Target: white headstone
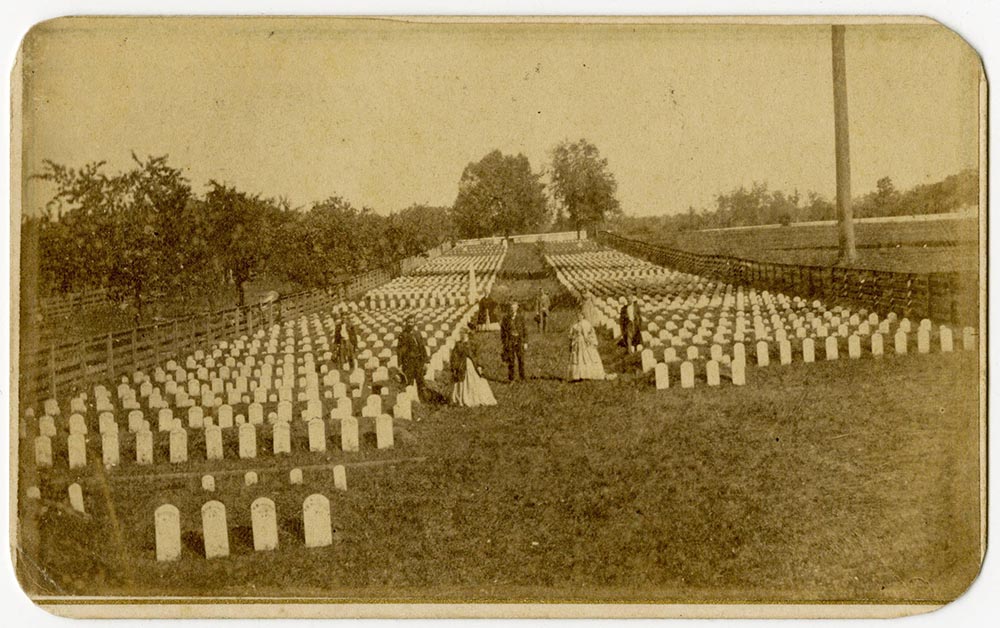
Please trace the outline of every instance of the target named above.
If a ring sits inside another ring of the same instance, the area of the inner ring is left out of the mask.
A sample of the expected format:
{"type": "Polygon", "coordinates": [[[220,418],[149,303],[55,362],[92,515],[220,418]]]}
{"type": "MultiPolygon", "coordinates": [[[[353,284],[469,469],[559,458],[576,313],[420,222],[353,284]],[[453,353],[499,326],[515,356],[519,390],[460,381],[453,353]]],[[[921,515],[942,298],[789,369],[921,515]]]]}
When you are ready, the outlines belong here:
{"type": "Polygon", "coordinates": [[[680,366],[680,370],[681,388],[692,388],[694,385],[694,368],[692,363],[688,361],[683,361],[680,366]]]}
{"type": "Polygon", "coordinates": [[[252,528],[255,551],[268,551],[276,549],[278,544],[276,512],[274,502],[266,497],[259,497],[252,502],[251,509],[252,528]]]}
{"type": "Polygon", "coordinates": [[[290,424],[280,420],[272,425],[272,430],[273,454],[287,454],[291,453],[290,435],[290,424]]]}
{"type": "Polygon", "coordinates": [[[68,488],[68,493],[71,506],[73,509],[81,513],[85,513],[85,509],[81,485],[77,483],[72,483],[68,488]]]}
{"type": "Polygon", "coordinates": [[[119,465],[120,459],[119,438],[117,432],[108,431],[102,434],[102,462],[107,467],[119,465]]]}
{"type": "Polygon", "coordinates": [[[341,446],[343,451],[348,452],[355,452],[359,451],[359,445],[358,422],[356,418],[351,416],[341,419],[341,446]]]}
{"type": "Polygon", "coordinates": [[[313,494],[304,499],[303,506],[303,523],[305,542],[306,547],[322,547],[329,546],[332,542],[332,529],[329,498],[321,494],[313,494]]]}
{"type": "Polygon", "coordinates": [[[337,465],[333,468],[334,478],[334,485],[337,490],[347,491],[347,487],[346,468],[342,465],[337,465]]]}
{"type": "Polygon", "coordinates": [[[67,441],[68,449],[69,469],[81,468],[86,466],[86,445],[85,436],[81,434],[71,434],[67,441]]]}
{"type": "Polygon", "coordinates": [[[50,437],[45,435],[40,435],[34,439],[35,453],[35,461],[36,467],[43,468],[48,468],[53,466],[51,441],[50,437]]]}
{"type": "Polygon", "coordinates": [[[135,439],[136,461],[138,465],[152,464],[153,460],[153,439],[152,432],[148,430],[135,431],[135,439]]]}
{"type": "Polygon", "coordinates": [[[69,419],[68,429],[71,434],[87,434],[87,428],[85,418],[79,414],[72,414],[69,419]]]}
{"type": "Polygon", "coordinates": [[[326,451],[326,445],[325,424],[323,420],[319,418],[314,418],[308,422],[308,428],[309,448],[311,452],[322,452],[326,451]]]}
{"type": "Polygon", "coordinates": [[[258,474],[254,471],[247,471],[244,475],[244,484],[247,486],[252,486],[257,484],[259,479],[258,474]]]}
{"type": "Polygon", "coordinates": [[[805,338],[802,342],[803,363],[811,363],[815,362],[815,344],[813,338],[805,338]]]}
{"type": "Polygon", "coordinates": [[[289,474],[289,483],[298,485],[303,483],[303,471],[299,468],[292,468],[289,474]]]}
{"type": "Polygon", "coordinates": [[[975,328],[967,326],[963,328],[963,350],[967,351],[974,350],[977,348],[975,328]]]}
{"type": "Polygon", "coordinates": [[[720,374],[719,363],[714,360],[709,360],[706,364],[706,378],[709,386],[720,386],[720,374]]]}
{"type": "Polygon", "coordinates": [[[204,475],[201,479],[202,489],[207,492],[215,492],[215,478],[211,475],[204,475]]]}
{"type": "Polygon", "coordinates": [[[257,453],[256,438],[256,427],[250,423],[245,423],[240,425],[238,434],[239,442],[239,457],[242,459],[255,458],[257,453]]]}
{"type": "Polygon", "coordinates": [[[663,363],[658,363],[655,367],[655,385],[657,390],[667,389],[669,386],[669,370],[667,364],[663,363]]]}
{"type": "Polygon", "coordinates": [[[896,333],[894,339],[894,346],[896,354],[907,354],[908,342],[906,333],[901,327],[896,333]]]}
{"type": "Polygon", "coordinates": [[[169,440],[170,463],[182,463],[187,461],[187,432],[182,428],[171,430],[169,440]]]}
{"type": "Polygon", "coordinates": [[[744,357],[739,359],[734,358],[730,363],[731,370],[732,382],[734,385],[741,386],[745,385],[745,377],[746,365],[744,357]]]}
{"type": "Polygon", "coordinates": [[[376,426],[377,448],[380,449],[390,448],[394,446],[393,420],[390,415],[383,414],[376,417],[376,426]]]}
{"type": "Polygon", "coordinates": [[[170,504],[163,504],[154,511],[154,516],[156,551],[156,561],[171,561],[179,559],[181,555],[181,537],[179,508],[170,504]]]}
{"type": "Polygon", "coordinates": [[[884,352],[884,342],[883,337],[881,333],[876,332],[871,335],[871,352],[873,356],[882,356],[884,352]]]}
{"type": "Polygon", "coordinates": [[[225,506],[221,502],[213,500],[204,504],[201,509],[204,545],[206,558],[210,559],[218,557],[224,557],[229,555],[229,540],[225,506]]]}
{"type": "Polygon", "coordinates": [[[219,460],[223,459],[224,455],[222,432],[221,428],[217,426],[206,427],[204,431],[206,454],[206,460],[219,460]]]}
{"type": "Polygon", "coordinates": [[[835,360],[839,358],[838,338],[835,336],[828,336],[825,340],[825,355],[827,360],[835,360]]]}
{"type": "Polygon", "coordinates": [[[640,355],[642,372],[647,373],[655,368],[656,362],[652,350],[648,348],[642,350],[640,355]]]}
{"type": "Polygon", "coordinates": [[[917,333],[917,344],[918,352],[922,354],[930,353],[930,333],[929,329],[921,325],[917,333]]]}
{"type": "Polygon", "coordinates": [[[758,366],[765,367],[769,365],[769,347],[767,342],[763,341],[759,341],[756,345],[757,360],[758,366]]]}
{"type": "Polygon", "coordinates": [[[953,337],[952,331],[949,327],[942,325],[939,330],[941,352],[952,352],[954,348],[953,337]]]}
{"type": "Polygon", "coordinates": [[[783,365],[787,365],[791,363],[792,359],[792,354],[791,343],[787,340],[781,340],[779,343],[779,353],[780,363],[783,365]]]}
{"type": "Polygon", "coordinates": [[[861,355],[861,348],[860,337],[853,334],[848,337],[848,343],[849,357],[853,359],[858,359],[861,355]]]}

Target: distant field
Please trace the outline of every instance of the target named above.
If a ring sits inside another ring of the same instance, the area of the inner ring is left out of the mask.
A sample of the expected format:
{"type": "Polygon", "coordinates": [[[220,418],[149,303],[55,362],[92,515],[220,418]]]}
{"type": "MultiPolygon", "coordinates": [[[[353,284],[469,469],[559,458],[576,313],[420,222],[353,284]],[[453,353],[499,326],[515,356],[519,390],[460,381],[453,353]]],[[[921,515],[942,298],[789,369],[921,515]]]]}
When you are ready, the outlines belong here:
{"type": "MultiPolygon", "coordinates": [[[[859,257],[858,268],[920,273],[940,271],[978,271],[978,222],[974,220],[942,220],[905,223],[857,223],[855,229],[859,257]]],[[[829,265],[837,262],[838,252],[837,230],[835,225],[799,226],[791,225],[786,227],[767,227],[733,230],[670,232],[655,233],[647,230],[621,233],[625,236],[697,253],[728,255],[761,261],[818,265],[829,265]]]]}

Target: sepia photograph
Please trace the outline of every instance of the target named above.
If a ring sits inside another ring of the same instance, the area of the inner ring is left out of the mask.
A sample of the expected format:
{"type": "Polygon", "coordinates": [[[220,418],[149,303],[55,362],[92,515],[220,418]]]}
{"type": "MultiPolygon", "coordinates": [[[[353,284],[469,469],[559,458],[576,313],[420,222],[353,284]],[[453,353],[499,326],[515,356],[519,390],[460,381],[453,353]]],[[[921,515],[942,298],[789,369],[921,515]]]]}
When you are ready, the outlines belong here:
{"type": "Polygon", "coordinates": [[[27,597],[53,614],[80,617],[268,616],[379,617],[663,617],[728,605],[758,605],[757,616],[893,616],[927,612],[959,598],[978,576],[986,550],[986,74],[978,52],[953,29],[923,17],[105,17],[61,17],[36,24],[21,41],[12,80],[10,475],[12,568],[27,597]]]}

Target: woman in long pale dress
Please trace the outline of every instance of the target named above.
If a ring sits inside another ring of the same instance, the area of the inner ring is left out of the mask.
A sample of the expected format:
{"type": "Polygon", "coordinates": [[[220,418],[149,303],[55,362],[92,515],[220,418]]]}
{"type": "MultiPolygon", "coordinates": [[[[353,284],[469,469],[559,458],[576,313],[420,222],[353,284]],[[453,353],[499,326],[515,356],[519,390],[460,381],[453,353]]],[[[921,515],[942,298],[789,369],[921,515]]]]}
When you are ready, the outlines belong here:
{"type": "Polygon", "coordinates": [[[470,344],[468,331],[463,329],[459,340],[455,345],[451,353],[450,363],[453,384],[451,398],[452,403],[461,406],[469,407],[498,405],[487,381],[480,375],[479,370],[473,359],[474,353],[470,344]]]}
{"type": "Polygon", "coordinates": [[[605,374],[598,349],[598,341],[596,333],[592,325],[587,319],[582,309],[577,312],[577,320],[570,329],[570,354],[569,377],[570,381],[589,380],[605,380],[605,374]]]}

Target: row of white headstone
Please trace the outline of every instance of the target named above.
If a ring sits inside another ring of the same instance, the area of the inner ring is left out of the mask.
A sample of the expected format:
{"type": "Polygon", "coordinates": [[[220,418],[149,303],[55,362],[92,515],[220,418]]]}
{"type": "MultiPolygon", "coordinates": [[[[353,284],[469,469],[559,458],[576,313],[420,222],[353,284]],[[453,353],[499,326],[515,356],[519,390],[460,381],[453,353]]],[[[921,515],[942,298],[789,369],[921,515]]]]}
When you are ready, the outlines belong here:
{"type": "MultiPolygon", "coordinates": [[[[68,465],[71,470],[85,468],[87,464],[87,437],[85,433],[71,433],[67,438],[68,465]]],[[[187,463],[188,459],[188,431],[176,424],[169,432],[169,461],[173,464],[187,463]]],[[[255,459],[258,455],[256,424],[243,423],[238,426],[239,454],[240,459],[255,459]]],[[[110,428],[101,433],[102,462],[106,468],[120,465],[119,432],[110,428]]],[[[141,465],[153,464],[153,432],[144,426],[135,431],[135,463],[141,465]]],[[[351,417],[339,419],[341,437],[341,449],[345,452],[358,452],[360,448],[358,419],[351,417]]],[[[271,424],[273,455],[291,454],[291,427],[287,421],[277,421],[271,424]]],[[[204,429],[206,461],[223,460],[223,427],[210,426],[204,429]]],[[[393,416],[386,414],[375,417],[377,449],[385,449],[394,447],[393,416]]],[[[322,419],[314,418],[308,422],[309,452],[322,452],[327,450],[326,424],[322,419]]],[[[35,438],[34,443],[36,468],[49,468],[53,466],[52,442],[50,436],[44,434],[35,438]]]]}
{"type": "MultiPolygon", "coordinates": [[[[316,493],[305,498],[302,507],[304,545],[310,548],[317,548],[331,545],[333,541],[330,501],[324,494],[316,493]]],[[[213,499],[201,507],[202,531],[205,557],[209,559],[226,557],[230,554],[229,531],[225,504],[213,499]]],[[[174,561],[180,559],[182,550],[180,510],[172,504],[164,504],[155,509],[154,518],[157,561],[174,561]]],[[[252,502],[250,508],[254,551],[271,551],[278,548],[278,529],[276,508],[273,500],[267,497],[259,497],[252,502]]]]}

